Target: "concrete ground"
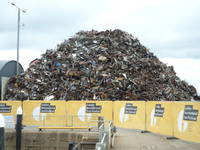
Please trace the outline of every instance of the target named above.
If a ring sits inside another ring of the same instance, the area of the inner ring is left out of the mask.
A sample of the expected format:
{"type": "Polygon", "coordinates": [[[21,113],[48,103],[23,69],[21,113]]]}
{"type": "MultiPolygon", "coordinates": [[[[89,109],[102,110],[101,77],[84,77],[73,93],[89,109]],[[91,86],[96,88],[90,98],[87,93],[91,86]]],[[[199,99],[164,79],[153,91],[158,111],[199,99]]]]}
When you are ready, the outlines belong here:
{"type": "Polygon", "coordinates": [[[165,136],[160,135],[151,133],[141,133],[141,132],[136,130],[122,129],[118,129],[117,134],[115,140],[115,144],[113,150],[200,150],[200,143],[187,142],[179,139],[167,140],[165,136]]]}

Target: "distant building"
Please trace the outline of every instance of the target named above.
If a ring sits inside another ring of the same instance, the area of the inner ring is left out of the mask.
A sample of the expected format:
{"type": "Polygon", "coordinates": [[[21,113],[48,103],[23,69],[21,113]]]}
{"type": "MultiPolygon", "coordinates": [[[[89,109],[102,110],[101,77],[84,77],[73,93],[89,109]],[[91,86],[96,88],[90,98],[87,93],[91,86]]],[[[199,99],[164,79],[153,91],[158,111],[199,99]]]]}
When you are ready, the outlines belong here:
{"type": "MultiPolygon", "coordinates": [[[[0,60],[0,94],[2,99],[2,94],[6,85],[4,81],[5,80],[10,78],[11,77],[16,75],[17,69],[17,61],[11,60],[0,60]]],[[[19,62],[19,73],[23,73],[24,71],[24,70],[21,64],[19,62]]]]}

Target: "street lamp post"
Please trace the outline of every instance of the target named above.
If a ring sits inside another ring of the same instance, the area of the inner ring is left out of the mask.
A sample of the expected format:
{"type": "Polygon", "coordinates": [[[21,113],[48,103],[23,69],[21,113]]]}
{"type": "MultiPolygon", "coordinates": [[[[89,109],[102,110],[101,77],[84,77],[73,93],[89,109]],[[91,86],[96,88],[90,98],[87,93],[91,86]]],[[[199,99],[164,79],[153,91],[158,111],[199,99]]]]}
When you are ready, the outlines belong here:
{"type": "Polygon", "coordinates": [[[18,10],[18,20],[17,35],[17,60],[16,73],[18,76],[19,72],[19,43],[20,35],[19,37],[20,33],[20,12],[23,11],[21,12],[26,13],[26,11],[17,6],[15,3],[11,3],[11,5],[15,6],[18,10]]]}

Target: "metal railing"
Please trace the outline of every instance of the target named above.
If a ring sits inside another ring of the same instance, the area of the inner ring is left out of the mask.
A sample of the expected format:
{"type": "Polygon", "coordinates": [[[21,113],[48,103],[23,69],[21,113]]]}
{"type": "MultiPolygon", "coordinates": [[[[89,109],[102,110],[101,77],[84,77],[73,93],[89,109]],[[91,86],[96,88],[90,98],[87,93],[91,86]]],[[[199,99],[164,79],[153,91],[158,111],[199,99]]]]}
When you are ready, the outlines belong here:
{"type": "MultiPolygon", "coordinates": [[[[114,127],[112,121],[103,120],[99,120],[99,116],[94,116],[90,117],[86,116],[77,116],[73,115],[63,116],[59,115],[53,116],[45,116],[37,115],[39,116],[34,115],[34,117],[30,115],[24,115],[23,117],[23,121],[24,129],[29,128],[33,129],[34,128],[38,129],[38,127],[90,127],[94,133],[98,135],[98,141],[99,142],[95,143],[94,142],[95,150],[109,150],[111,146],[112,147],[114,139],[113,138],[114,133],[113,131],[114,127]]],[[[5,127],[10,128],[14,128],[15,126],[16,120],[15,116],[11,118],[6,118],[7,122],[6,121],[7,126],[5,127]]],[[[75,150],[79,149],[80,145],[83,144],[87,144],[82,141],[79,143],[77,143],[73,150],[75,150]]]]}
{"type": "Polygon", "coordinates": [[[103,126],[105,125],[103,123],[99,128],[99,142],[97,143],[96,144],[95,150],[109,150],[112,145],[113,147],[112,141],[115,141],[113,140],[112,139],[112,138],[114,134],[113,130],[114,126],[113,127],[112,121],[109,121],[109,123],[107,127],[103,126]]]}
{"type": "Polygon", "coordinates": [[[113,125],[112,121],[97,120],[93,120],[94,123],[95,121],[97,125],[98,124],[97,132],[98,136],[98,142],[96,143],[92,142],[94,143],[88,142],[90,143],[86,142],[82,142],[82,141],[76,144],[75,145],[72,149],[73,150],[77,150],[81,149],[81,146],[85,144],[92,145],[90,144],[95,144],[95,150],[109,150],[112,146],[113,148],[114,140],[114,136],[115,132],[114,128],[115,128],[113,125]]]}
{"type": "Polygon", "coordinates": [[[71,115],[64,116],[60,115],[33,115],[35,116],[28,115],[24,115],[23,118],[23,124],[28,127],[63,127],[92,127],[97,128],[98,126],[98,116],[94,116],[90,117],[82,115],[83,116],[71,115]]]}

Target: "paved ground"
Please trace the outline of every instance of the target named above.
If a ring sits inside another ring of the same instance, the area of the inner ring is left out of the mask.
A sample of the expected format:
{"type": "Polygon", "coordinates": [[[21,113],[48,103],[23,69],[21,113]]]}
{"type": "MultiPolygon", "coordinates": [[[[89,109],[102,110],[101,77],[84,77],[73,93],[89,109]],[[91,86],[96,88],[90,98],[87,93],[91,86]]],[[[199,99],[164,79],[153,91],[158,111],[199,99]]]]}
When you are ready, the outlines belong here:
{"type": "Polygon", "coordinates": [[[116,136],[114,149],[112,150],[200,150],[200,143],[195,143],[183,141],[178,139],[174,140],[167,140],[165,136],[157,135],[159,134],[147,133],[141,133],[140,131],[124,129],[118,129],[118,132],[116,136]]]}

